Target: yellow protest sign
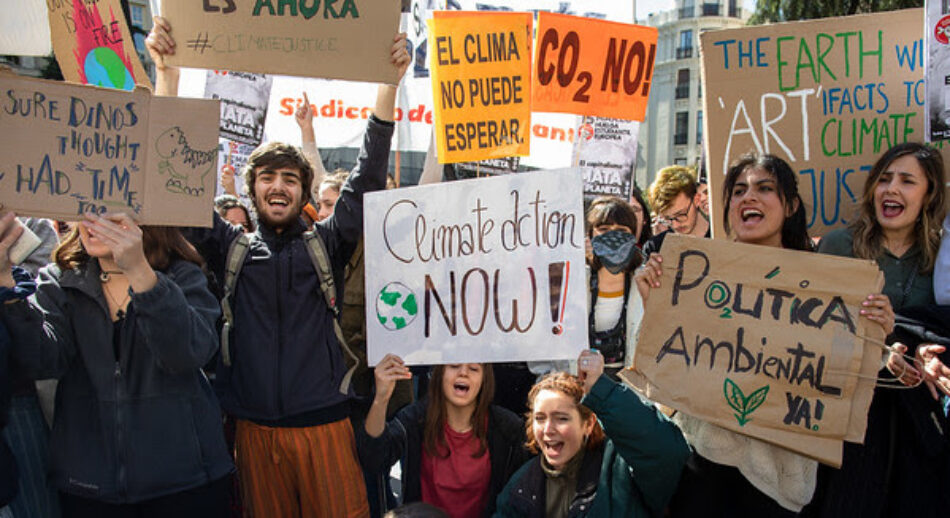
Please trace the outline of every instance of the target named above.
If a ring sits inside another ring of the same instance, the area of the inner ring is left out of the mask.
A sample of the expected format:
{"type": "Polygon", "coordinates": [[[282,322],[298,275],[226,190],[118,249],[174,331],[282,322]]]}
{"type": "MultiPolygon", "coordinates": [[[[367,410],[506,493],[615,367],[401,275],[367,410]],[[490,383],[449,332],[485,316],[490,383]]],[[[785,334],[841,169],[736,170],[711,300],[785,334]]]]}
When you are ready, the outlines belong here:
{"type": "Polygon", "coordinates": [[[433,49],[430,53],[438,153],[441,164],[513,156],[526,156],[529,152],[531,68],[531,52],[530,41],[532,18],[531,13],[450,13],[436,12],[428,24],[433,49]]]}

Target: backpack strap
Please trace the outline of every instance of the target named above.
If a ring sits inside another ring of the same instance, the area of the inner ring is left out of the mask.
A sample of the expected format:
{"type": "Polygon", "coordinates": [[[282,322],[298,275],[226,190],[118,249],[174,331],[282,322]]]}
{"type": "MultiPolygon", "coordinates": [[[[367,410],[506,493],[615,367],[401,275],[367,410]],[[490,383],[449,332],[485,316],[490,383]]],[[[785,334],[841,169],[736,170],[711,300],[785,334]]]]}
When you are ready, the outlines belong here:
{"type": "Polygon", "coordinates": [[[222,314],[224,322],[221,334],[221,354],[224,365],[230,367],[231,363],[229,340],[233,323],[233,313],[229,303],[236,287],[236,282],[249,249],[250,239],[247,234],[243,233],[232,241],[227,252],[225,267],[224,292],[221,302],[222,314]]]}
{"type": "Polygon", "coordinates": [[[307,249],[320,283],[320,287],[328,307],[333,314],[334,331],[342,352],[347,371],[339,388],[341,393],[347,394],[352,378],[359,363],[359,359],[351,350],[345,340],[339,321],[340,317],[333,274],[329,257],[322,239],[316,231],[309,231],[304,234],[304,238],[307,245],[307,249]]]}

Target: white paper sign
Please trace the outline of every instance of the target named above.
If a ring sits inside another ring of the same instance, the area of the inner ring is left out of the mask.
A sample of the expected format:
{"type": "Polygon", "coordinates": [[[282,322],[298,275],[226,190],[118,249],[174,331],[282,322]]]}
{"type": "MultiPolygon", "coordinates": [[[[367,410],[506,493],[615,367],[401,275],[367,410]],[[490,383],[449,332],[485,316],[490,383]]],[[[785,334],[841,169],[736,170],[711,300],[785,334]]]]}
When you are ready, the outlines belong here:
{"type": "Polygon", "coordinates": [[[584,253],[584,229],[581,177],[575,173],[543,171],[377,192],[365,195],[364,218],[368,363],[375,366],[387,352],[397,354],[408,364],[429,364],[574,359],[587,344],[587,325],[584,253]]]}

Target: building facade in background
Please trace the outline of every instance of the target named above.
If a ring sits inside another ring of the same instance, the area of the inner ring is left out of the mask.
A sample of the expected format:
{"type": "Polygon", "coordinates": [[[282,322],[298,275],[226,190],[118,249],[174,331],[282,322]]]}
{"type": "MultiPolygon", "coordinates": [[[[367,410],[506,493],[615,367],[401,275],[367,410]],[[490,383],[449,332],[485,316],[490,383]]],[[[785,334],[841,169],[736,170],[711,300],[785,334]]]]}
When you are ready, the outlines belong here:
{"type": "Polygon", "coordinates": [[[650,14],[646,24],[657,28],[659,33],[655,68],[646,118],[640,129],[639,143],[641,147],[635,176],[636,184],[643,190],[652,182],[658,170],[669,165],[699,166],[703,145],[703,103],[700,77],[699,36],[704,31],[739,27],[745,25],[750,13],[743,9],[741,0],[675,0],[673,10],[650,14]]]}

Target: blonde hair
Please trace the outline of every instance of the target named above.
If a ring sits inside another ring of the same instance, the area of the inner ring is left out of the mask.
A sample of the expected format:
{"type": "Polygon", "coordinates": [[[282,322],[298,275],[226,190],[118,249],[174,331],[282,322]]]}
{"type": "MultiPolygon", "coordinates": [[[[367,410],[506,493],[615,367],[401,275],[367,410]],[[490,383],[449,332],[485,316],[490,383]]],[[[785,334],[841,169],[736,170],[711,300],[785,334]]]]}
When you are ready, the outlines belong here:
{"type": "Polygon", "coordinates": [[[649,188],[648,194],[651,207],[659,214],[667,210],[674,199],[681,193],[692,199],[697,191],[697,175],[693,169],[685,166],[669,166],[659,170],[655,179],[649,188]]]}

